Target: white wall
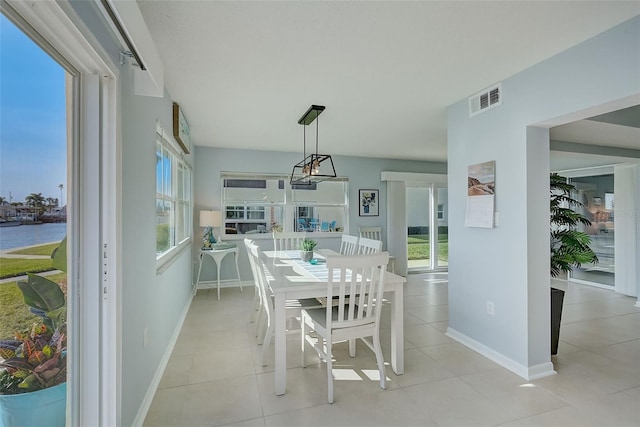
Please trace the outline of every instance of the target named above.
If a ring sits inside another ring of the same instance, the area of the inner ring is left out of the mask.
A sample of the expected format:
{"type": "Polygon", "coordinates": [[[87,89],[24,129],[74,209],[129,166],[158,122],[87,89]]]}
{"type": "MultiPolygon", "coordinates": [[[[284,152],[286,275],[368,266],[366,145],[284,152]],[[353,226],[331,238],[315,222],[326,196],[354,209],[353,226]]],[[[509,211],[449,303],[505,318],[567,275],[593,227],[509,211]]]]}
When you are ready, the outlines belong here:
{"type": "Polygon", "coordinates": [[[640,17],[637,17],[538,64],[502,82],[503,105],[470,118],[466,98],[451,106],[448,114],[449,204],[449,326],[451,335],[484,353],[522,375],[530,377],[550,371],[549,331],[549,236],[548,197],[549,147],[547,126],[534,127],[539,123],[640,94],[640,17]],[[496,209],[500,214],[500,225],[494,229],[464,228],[468,165],[490,160],[496,160],[496,209]],[[486,310],[487,300],[494,303],[495,315],[489,316],[486,310]]]}

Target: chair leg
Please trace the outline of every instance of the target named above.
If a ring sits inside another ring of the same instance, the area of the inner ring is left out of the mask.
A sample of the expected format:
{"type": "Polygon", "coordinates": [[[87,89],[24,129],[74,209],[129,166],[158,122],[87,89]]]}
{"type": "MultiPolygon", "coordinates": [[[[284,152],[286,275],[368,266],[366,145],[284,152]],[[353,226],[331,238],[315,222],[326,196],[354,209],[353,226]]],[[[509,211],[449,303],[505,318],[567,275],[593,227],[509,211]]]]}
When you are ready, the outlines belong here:
{"type": "Polygon", "coordinates": [[[307,368],[307,356],[305,351],[306,331],[306,325],[304,317],[301,317],[301,363],[303,368],[307,368]]]}
{"type": "Polygon", "coordinates": [[[254,296],[252,304],[252,309],[253,307],[252,314],[250,319],[250,323],[252,323],[256,322],[259,311],[261,306],[260,301],[260,296],[257,287],[255,289],[254,296]]]}
{"type": "Polygon", "coordinates": [[[269,351],[270,343],[272,338],[274,334],[274,327],[273,323],[269,323],[269,324],[266,329],[266,332],[264,336],[264,340],[262,348],[261,357],[261,363],[263,367],[267,366],[266,359],[267,352],[269,351]]]}
{"type": "Polygon", "coordinates": [[[382,354],[379,336],[379,334],[375,334],[373,337],[374,352],[375,352],[378,367],[380,378],[380,386],[382,389],[386,389],[386,376],[383,356],[382,354]]]}
{"type": "Polygon", "coordinates": [[[328,403],[333,403],[333,386],[332,363],[332,343],[330,337],[326,341],[326,347],[327,351],[326,356],[327,375],[328,383],[328,403]]]}
{"type": "Polygon", "coordinates": [[[265,336],[266,328],[265,322],[266,322],[267,317],[263,310],[263,308],[261,308],[260,314],[259,314],[257,323],[256,324],[256,335],[258,339],[258,345],[263,344],[265,336]]]}

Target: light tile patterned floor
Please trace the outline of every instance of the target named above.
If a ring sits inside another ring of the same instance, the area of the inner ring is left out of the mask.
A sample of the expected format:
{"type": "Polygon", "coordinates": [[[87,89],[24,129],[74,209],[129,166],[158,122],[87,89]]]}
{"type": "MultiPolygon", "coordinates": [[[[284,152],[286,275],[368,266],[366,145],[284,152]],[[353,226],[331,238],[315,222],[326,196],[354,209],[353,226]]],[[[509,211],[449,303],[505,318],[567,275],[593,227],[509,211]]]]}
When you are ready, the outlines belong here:
{"type": "MultiPolygon", "coordinates": [[[[387,367],[388,389],[381,391],[375,378],[377,372],[374,355],[359,342],[357,358],[349,358],[346,345],[336,345],[334,374],[345,380],[335,380],[335,404],[326,404],[326,367],[316,359],[305,369],[301,368],[297,334],[289,336],[287,390],[285,396],[275,396],[273,389],[273,351],[267,367],[259,366],[260,347],[256,343],[253,324],[248,323],[253,289],[240,293],[239,288],[223,288],[221,301],[216,300],[215,291],[199,291],[193,302],[177,344],[145,421],[145,427],[177,426],[426,426],[640,426],[640,308],[633,307],[635,300],[607,290],[571,284],[565,298],[559,355],[552,358],[558,375],[528,382],[444,335],[448,318],[446,273],[409,275],[405,293],[405,375],[397,376],[387,367]]],[[[389,323],[386,319],[381,333],[386,360],[389,354],[389,323]]]]}

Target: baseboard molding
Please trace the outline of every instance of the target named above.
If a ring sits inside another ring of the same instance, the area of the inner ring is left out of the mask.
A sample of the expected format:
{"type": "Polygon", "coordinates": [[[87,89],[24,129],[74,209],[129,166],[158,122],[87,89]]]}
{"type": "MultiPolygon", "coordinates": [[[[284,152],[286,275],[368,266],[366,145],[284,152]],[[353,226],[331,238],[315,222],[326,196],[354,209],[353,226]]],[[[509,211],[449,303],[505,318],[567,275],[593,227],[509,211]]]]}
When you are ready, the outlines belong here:
{"type": "Polygon", "coordinates": [[[556,374],[553,368],[552,362],[548,362],[541,364],[528,367],[517,362],[473,339],[449,327],[447,330],[446,335],[494,362],[527,380],[532,380],[556,374]]]}
{"type": "Polygon", "coordinates": [[[166,350],[161,360],[154,376],[148,388],[144,398],[141,404],[138,412],[132,424],[132,427],[142,427],[145,419],[165,370],[180,333],[182,327],[189,310],[193,298],[190,298],[184,308],[177,323],[166,350]]]}
{"type": "MultiPolygon", "coordinates": [[[[253,281],[243,281],[240,283],[236,279],[225,279],[220,281],[220,288],[225,288],[240,287],[240,284],[243,286],[243,292],[245,288],[253,289],[255,285],[253,281]]],[[[217,281],[200,281],[198,286],[195,290],[200,290],[217,289],[217,281]]]]}

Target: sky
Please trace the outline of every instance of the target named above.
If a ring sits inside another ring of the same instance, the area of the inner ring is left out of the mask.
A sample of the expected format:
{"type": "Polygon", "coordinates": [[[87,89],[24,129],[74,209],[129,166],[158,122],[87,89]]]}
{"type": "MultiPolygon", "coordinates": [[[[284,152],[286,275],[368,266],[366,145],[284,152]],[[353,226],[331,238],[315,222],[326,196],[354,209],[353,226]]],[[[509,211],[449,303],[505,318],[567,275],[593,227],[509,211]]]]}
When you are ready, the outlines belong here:
{"type": "Polygon", "coordinates": [[[41,193],[44,198],[61,198],[60,184],[64,185],[63,205],[67,203],[66,160],[65,70],[42,50],[4,16],[0,14],[0,195],[9,203],[10,195],[13,202],[24,202],[26,196],[32,193],[41,193]]]}

